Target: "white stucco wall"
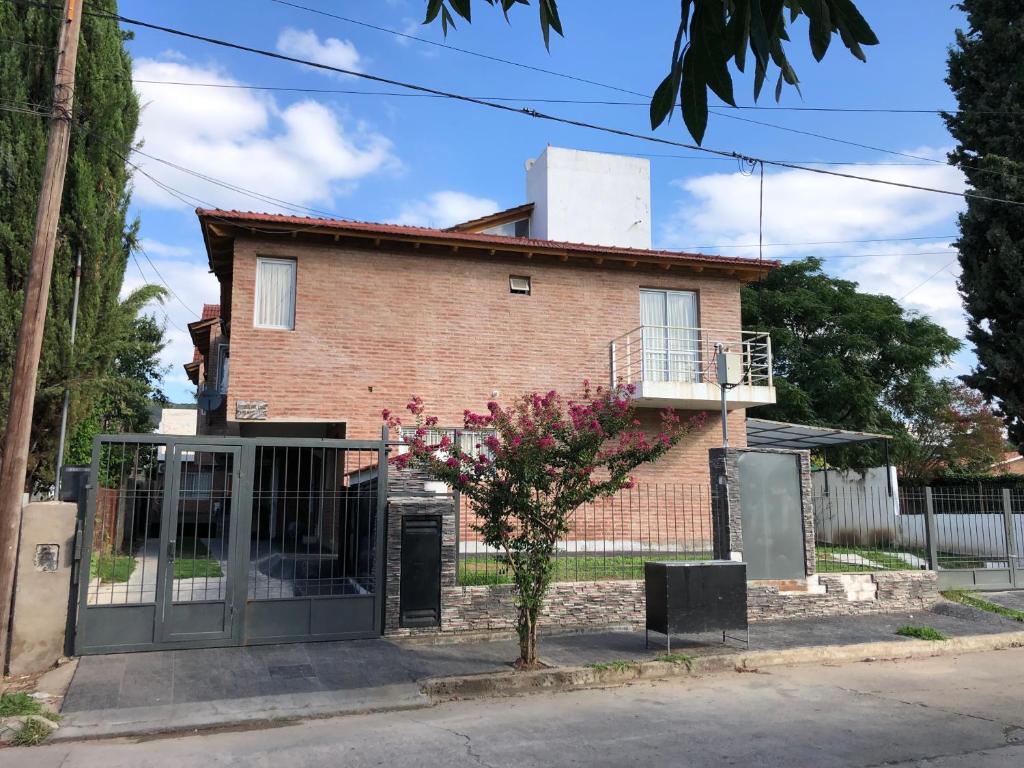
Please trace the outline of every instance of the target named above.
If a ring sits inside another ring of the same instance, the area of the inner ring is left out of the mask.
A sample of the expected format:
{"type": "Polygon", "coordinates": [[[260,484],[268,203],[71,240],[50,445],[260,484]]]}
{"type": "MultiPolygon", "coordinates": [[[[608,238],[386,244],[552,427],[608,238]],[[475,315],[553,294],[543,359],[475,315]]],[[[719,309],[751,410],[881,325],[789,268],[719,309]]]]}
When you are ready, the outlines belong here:
{"type": "Polygon", "coordinates": [[[161,412],[161,418],[157,430],[157,434],[184,435],[195,435],[197,431],[197,410],[186,408],[163,408],[161,412]]]}
{"type": "Polygon", "coordinates": [[[531,235],[540,239],[647,249],[651,248],[651,218],[650,165],[647,159],[561,148],[548,146],[538,159],[527,164],[527,201],[535,204],[531,224],[531,235]]]}

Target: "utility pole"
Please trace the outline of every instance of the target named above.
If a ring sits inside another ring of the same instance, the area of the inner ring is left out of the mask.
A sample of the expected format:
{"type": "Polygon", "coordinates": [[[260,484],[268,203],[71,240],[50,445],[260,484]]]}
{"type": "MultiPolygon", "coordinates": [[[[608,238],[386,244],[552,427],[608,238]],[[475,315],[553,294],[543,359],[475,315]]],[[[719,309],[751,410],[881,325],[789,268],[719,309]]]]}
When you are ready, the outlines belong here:
{"type": "Polygon", "coordinates": [[[0,464],[0,670],[6,669],[9,649],[9,636],[16,562],[35,393],[69,147],[77,57],[84,0],[66,0],[59,38],[46,158],[36,218],[22,315],[11,382],[8,418],[0,464]]]}
{"type": "MultiPolygon", "coordinates": [[[[64,460],[64,454],[70,395],[70,387],[65,387],[62,406],[54,489],[54,499],[60,502],[61,477],[64,460]]],[[[77,318],[81,278],[81,255],[80,250],[76,255],[76,261],[70,335],[70,348],[73,356],[77,325],[77,318]]]]}

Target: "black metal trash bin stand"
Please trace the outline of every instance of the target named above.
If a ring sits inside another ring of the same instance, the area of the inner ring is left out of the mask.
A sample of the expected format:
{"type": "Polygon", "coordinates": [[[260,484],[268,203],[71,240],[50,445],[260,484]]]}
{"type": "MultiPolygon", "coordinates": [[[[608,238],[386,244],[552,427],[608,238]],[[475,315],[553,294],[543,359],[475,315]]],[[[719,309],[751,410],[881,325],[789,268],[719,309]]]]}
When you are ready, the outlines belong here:
{"type": "Polygon", "coordinates": [[[746,563],[728,560],[705,561],[670,561],[645,563],[645,591],[646,605],[645,646],[649,648],[649,635],[651,631],[666,635],[667,650],[671,653],[671,638],[673,634],[706,634],[710,632],[721,632],[723,644],[729,639],[741,641],[749,648],[749,635],[747,614],[746,563]],[[731,634],[732,632],[743,633],[742,638],[731,634]]]}

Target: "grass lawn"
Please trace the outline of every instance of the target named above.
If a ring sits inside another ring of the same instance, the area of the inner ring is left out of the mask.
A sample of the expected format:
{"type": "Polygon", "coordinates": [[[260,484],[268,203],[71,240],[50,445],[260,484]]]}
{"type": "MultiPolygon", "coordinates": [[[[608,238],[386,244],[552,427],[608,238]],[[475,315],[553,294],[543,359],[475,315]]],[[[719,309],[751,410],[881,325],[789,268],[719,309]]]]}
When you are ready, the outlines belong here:
{"type": "Polygon", "coordinates": [[[201,578],[218,578],[224,575],[218,561],[209,557],[209,550],[202,541],[195,538],[185,537],[176,543],[175,559],[173,565],[173,578],[178,579],[201,578]]]}
{"type": "MultiPolygon", "coordinates": [[[[554,558],[554,569],[553,580],[557,582],[642,579],[644,575],[644,563],[648,561],[681,560],[712,560],[712,553],[698,552],[646,556],[634,555],[611,555],[606,557],[591,555],[564,555],[554,558]]],[[[465,586],[479,586],[511,583],[512,579],[506,568],[500,562],[495,554],[461,556],[459,563],[458,584],[465,586]]]]}
{"type": "Polygon", "coordinates": [[[123,583],[128,581],[136,566],[136,559],[130,555],[118,555],[106,553],[97,553],[93,552],[90,563],[90,578],[99,578],[102,583],[123,583]]]}
{"type": "Polygon", "coordinates": [[[996,614],[1020,622],[1024,622],[1024,612],[997,604],[985,599],[978,594],[965,590],[948,590],[940,593],[947,599],[996,614]]]}
{"type": "MultiPolygon", "coordinates": [[[[817,544],[817,571],[822,572],[866,572],[876,570],[912,570],[916,568],[905,560],[897,556],[897,552],[915,556],[926,562],[928,558],[928,552],[922,548],[910,547],[902,547],[897,550],[885,550],[854,546],[835,546],[827,544],[817,544]],[[880,568],[854,563],[842,562],[836,558],[845,555],[858,556],[877,564],[880,568]]],[[[946,569],[961,568],[984,568],[985,559],[972,555],[963,555],[939,550],[938,554],[939,566],[946,569]]]]}

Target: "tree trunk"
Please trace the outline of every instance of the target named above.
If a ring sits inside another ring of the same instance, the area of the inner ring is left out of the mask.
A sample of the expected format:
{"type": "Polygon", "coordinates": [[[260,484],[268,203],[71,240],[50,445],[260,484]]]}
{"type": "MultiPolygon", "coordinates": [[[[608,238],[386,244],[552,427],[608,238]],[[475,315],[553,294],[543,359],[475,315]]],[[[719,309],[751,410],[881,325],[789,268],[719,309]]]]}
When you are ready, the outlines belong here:
{"type": "Polygon", "coordinates": [[[520,641],[520,656],[519,665],[524,668],[528,669],[534,667],[537,663],[537,625],[535,619],[532,619],[527,613],[521,626],[519,635],[520,641]]]}

